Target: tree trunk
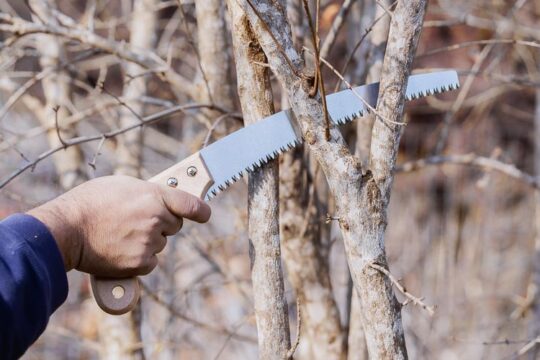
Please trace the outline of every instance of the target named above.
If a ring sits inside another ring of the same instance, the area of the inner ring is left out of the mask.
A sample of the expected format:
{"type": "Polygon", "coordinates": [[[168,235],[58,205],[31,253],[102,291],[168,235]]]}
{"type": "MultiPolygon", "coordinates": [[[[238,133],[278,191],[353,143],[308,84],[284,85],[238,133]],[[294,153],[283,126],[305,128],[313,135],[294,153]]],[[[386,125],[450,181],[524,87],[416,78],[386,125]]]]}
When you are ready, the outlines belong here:
{"type": "Polygon", "coordinates": [[[309,198],[316,195],[310,193],[305,169],[302,149],[296,149],[282,158],[280,184],[280,221],[284,260],[286,265],[289,279],[300,301],[302,329],[297,357],[301,359],[340,359],[344,357],[344,342],[338,309],[334,297],[330,280],[327,252],[322,251],[320,224],[320,216],[314,203],[309,198]]]}
{"type": "MultiPolygon", "coordinates": [[[[197,100],[202,103],[213,103],[231,111],[234,107],[232,81],[231,74],[232,74],[229,43],[227,37],[224,2],[220,0],[196,0],[198,54],[199,68],[196,81],[199,91],[197,100]]],[[[217,137],[222,136],[229,132],[233,127],[229,121],[223,121],[213,130],[217,137]]],[[[222,114],[215,111],[204,110],[201,115],[212,123],[222,114]]]]}
{"type": "Polygon", "coordinates": [[[219,0],[197,0],[196,5],[198,52],[202,73],[199,74],[199,88],[201,95],[200,100],[213,103],[221,106],[227,109],[233,109],[234,102],[232,84],[229,45],[227,38],[225,15],[224,2],[219,0]]]}
{"type": "MultiPolygon", "coordinates": [[[[368,55],[364,65],[366,69],[365,81],[368,83],[379,81],[381,76],[381,70],[387,43],[390,20],[390,16],[384,16],[384,10],[381,6],[374,2],[365,2],[363,8],[364,12],[371,14],[372,21],[380,17],[382,17],[374,27],[369,37],[365,40],[367,45],[366,51],[368,55]]],[[[362,317],[361,304],[359,300],[357,291],[352,288],[351,295],[351,307],[349,323],[348,346],[348,359],[367,359],[367,352],[364,328],[362,321],[362,317]]],[[[369,166],[370,150],[373,125],[375,121],[375,114],[369,114],[357,121],[357,137],[355,154],[360,160],[362,168],[365,172],[369,166]]],[[[390,7],[389,1],[383,1],[384,5],[390,7]]]]}
{"type": "MultiPolygon", "coordinates": [[[[380,80],[383,61],[387,43],[390,20],[388,15],[385,16],[385,11],[381,6],[374,2],[366,2],[363,11],[373,14],[372,21],[380,17],[380,20],[374,26],[370,35],[366,40],[368,57],[365,62],[366,72],[365,82],[368,83],[376,82],[380,80]]],[[[369,114],[357,122],[357,131],[356,154],[360,159],[363,168],[366,169],[369,165],[370,150],[372,134],[372,130],[375,119],[375,114],[369,114]]],[[[386,0],[381,2],[388,8],[390,7],[390,1],[386,0]]]]}
{"type": "MultiPolygon", "coordinates": [[[[252,1],[243,3],[260,43],[268,58],[270,66],[286,90],[294,112],[301,125],[303,136],[326,176],[331,191],[335,198],[337,214],[354,283],[361,299],[365,333],[370,357],[376,359],[390,358],[403,359],[407,357],[399,303],[395,298],[390,280],[383,274],[370,266],[374,263],[387,267],[384,246],[384,235],[386,227],[386,213],[392,181],[392,170],[394,166],[401,128],[384,123],[379,119],[374,123],[374,136],[371,146],[373,173],[369,172],[363,177],[360,164],[349,152],[340,132],[332,127],[330,131],[330,141],[326,139],[325,123],[320,98],[309,96],[310,86],[306,80],[299,77],[303,70],[302,62],[292,43],[290,28],[282,9],[269,1],[252,1]]],[[[393,17],[385,62],[378,111],[384,118],[399,121],[403,114],[404,94],[426,7],[426,1],[399,2],[393,17]]]]}
{"type": "MultiPolygon", "coordinates": [[[[144,105],[139,99],[146,94],[146,77],[144,74],[146,70],[137,64],[130,62],[124,66],[125,77],[124,82],[123,101],[128,105],[120,107],[120,116],[119,127],[126,127],[140,122],[140,118],[136,115],[142,116],[144,105]]],[[[155,11],[158,1],[154,0],[135,0],[133,12],[130,25],[130,43],[134,48],[142,50],[153,49],[156,38],[156,21],[157,15],[155,11]]],[[[117,144],[116,155],[117,165],[115,170],[115,174],[127,175],[136,177],[140,177],[141,158],[142,154],[143,134],[142,129],[134,131],[128,132],[117,137],[118,146],[117,144]]]]}
{"type": "MultiPolygon", "coordinates": [[[[285,298],[283,276],[281,264],[279,233],[278,168],[277,161],[273,160],[260,169],[250,174],[248,185],[248,234],[250,241],[250,251],[255,313],[258,333],[259,359],[286,359],[290,346],[290,340],[287,303],[285,298]]],[[[260,64],[266,62],[266,58],[255,37],[245,14],[235,0],[228,1],[232,22],[232,31],[238,83],[238,90],[244,119],[246,126],[274,113],[272,94],[268,69],[260,64]]]]}
{"type": "MultiPolygon", "coordinates": [[[[339,313],[332,289],[329,272],[328,253],[322,249],[321,215],[317,206],[317,197],[312,193],[310,202],[310,188],[304,155],[304,147],[300,146],[283,154],[280,159],[280,231],[284,261],[289,279],[299,300],[301,316],[301,330],[299,346],[295,353],[296,359],[339,359],[344,357],[344,342],[339,313]]],[[[303,10],[300,1],[287,1],[287,13],[297,48],[301,47],[304,42],[305,28],[303,10]]],[[[286,94],[282,94],[282,109],[288,105],[286,94]]]]}

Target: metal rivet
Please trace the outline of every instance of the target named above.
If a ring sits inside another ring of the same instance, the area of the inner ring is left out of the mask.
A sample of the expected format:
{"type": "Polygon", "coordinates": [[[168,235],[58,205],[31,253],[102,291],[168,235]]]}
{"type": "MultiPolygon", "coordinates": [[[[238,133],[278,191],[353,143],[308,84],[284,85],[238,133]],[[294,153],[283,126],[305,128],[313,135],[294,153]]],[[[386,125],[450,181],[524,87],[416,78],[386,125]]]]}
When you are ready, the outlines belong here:
{"type": "Polygon", "coordinates": [[[195,166],[191,166],[189,167],[188,167],[187,171],[187,175],[191,177],[194,177],[197,173],[197,168],[195,166]]]}
{"type": "Polygon", "coordinates": [[[178,185],[178,180],[176,178],[172,177],[170,177],[167,181],[167,185],[171,187],[177,187],[178,185]]]}

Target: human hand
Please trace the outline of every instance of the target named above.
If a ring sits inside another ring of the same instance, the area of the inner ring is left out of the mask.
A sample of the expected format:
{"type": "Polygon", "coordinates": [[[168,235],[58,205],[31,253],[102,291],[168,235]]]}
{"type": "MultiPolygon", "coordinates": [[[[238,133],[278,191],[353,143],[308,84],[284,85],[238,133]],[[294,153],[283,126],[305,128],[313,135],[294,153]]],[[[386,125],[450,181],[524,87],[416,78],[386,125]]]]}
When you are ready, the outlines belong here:
{"type": "Polygon", "coordinates": [[[202,223],[208,221],[211,211],[209,206],[201,200],[183,191],[125,176],[109,176],[99,178],[86,182],[55,199],[27,212],[46,224],[56,240],[64,260],[66,271],[75,269],[95,275],[109,277],[124,277],[148,274],[157,264],[156,254],[163,250],[167,241],[166,236],[176,234],[182,227],[182,217],[202,223]]]}

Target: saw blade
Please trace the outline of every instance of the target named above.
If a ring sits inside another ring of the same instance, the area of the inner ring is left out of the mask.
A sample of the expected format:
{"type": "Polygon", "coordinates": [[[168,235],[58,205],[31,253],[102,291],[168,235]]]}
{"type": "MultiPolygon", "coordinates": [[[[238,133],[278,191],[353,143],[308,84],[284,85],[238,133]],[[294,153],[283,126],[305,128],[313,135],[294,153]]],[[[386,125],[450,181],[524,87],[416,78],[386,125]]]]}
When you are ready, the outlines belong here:
{"type": "MultiPolygon", "coordinates": [[[[228,135],[201,150],[200,154],[214,181],[214,185],[209,190],[206,197],[208,201],[243,176],[247,172],[253,171],[264,164],[275,158],[280,154],[302,143],[301,135],[295,124],[295,120],[292,111],[288,109],[272,115],[228,135]]],[[[332,122],[337,125],[341,125],[363,116],[376,106],[379,89],[379,82],[341,91],[327,96],[327,106],[332,122]]],[[[456,72],[451,70],[413,75],[409,76],[406,94],[406,101],[459,88],[459,80],[456,72]]]]}

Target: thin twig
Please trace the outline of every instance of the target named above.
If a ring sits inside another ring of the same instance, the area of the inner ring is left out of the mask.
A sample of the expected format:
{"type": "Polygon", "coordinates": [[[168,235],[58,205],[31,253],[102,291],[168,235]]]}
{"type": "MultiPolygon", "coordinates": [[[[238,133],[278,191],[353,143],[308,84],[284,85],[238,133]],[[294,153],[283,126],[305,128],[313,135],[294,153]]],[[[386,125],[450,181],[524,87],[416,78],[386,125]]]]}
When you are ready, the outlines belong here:
{"type": "Polygon", "coordinates": [[[187,17],[184,10],[181,0],[177,0],[177,5],[182,17],[184,27],[184,31],[187,38],[187,42],[194,52],[197,59],[197,65],[205,85],[208,96],[210,103],[214,103],[211,90],[210,91],[210,86],[205,72],[203,68],[199,51],[195,44],[192,33],[187,23],[187,17]]]}
{"type": "Polygon", "coordinates": [[[160,305],[166,308],[170,313],[172,315],[190,323],[204,329],[217,333],[224,334],[228,336],[232,337],[238,340],[255,343],[258,341],[254,338],[249,336],[239,334],[224,327],[219,327],[207,324],[200,321],[196,319],[184,314],[179,311],[171,304],[169,304],[164,301],[157,295],[151,290],[150,290],[144,282],[140,282],[141,286],[145,293],[153,300],[160,305]]]}
{"type": "Polygon", "coordinates": [[[296,299],[297,317],[296,339],[292,347],[291,347],[287,353],[287,359],[293,359],[294,354],[298,347],[300,342],[302,325],[301,308],[300,298],[298,295],[296,299]]]}
{"type": "Polygon", "coordinates": [[[119,105],[123,106],[129,110],[138,120],[142,122],[144,121],[143,117],[139,114],[131,107],[124,101],[116,95],[106,89],[104,83],[102,83],[98,84],[98,86],[101,91],[110,96],[114,99],[119,103],[119,105]]]}
{"type": "Polygon", "coordinates": [[[410,301],[415,305],[419,306],[426,310],[431,317],[435,314],[435,307],[429,306],[424,303],[422,298],[417,297],[408,292],[390,272],[384,267],[376,263],[372,263],[368,265],[377,270],[387,276],[397,289],[410,301]]]}
{"type": "Polygon", "coordinates": [[[164,60],[155,53],[147,50],[143,52],[133,47],[128,44],[104,38],[78,24],[75,20],[64,14],[56,13],[59,24],[41,23],[33,23],[17,17],[14,17],[8,14],[0,14],[0,19],[6,23],[0,23],[0,31],[10,32],[14,35],[4,41],[3,47],[10,46],[23,37],[38,34],[49,34],[71,39],[108,53],[112,54],[118,58],[132,62],[148,69],[159,69],[163,74],[162,78],[167,80],[175,89],[194,98],[196,97],[197,89],[193,83],[177,72],[164,60]]]}
{"type": "Polygon", "coordinates": [[[0,111],[0,120],[2,120],[14,104],[33,86],[37,83],[55,72],[63,69],[87,58],[97,54],[97,51],[91,51],[82,53],[69,61],[64,62],[55,67],[47,68],[36,74],[31,78],[26,81],[23,85],[18,87],[4,103],[0,111]]]}
{"type": "Polygon", "coordinates": [[[224,119],[231,118],[239,119],[241,121],[243,116],[239,113],[226,113],[221,115],[217,118],[209,129],[201,147],[201,148],[205,148],[209,144],[211,137],[213,133],[217,127],[224,119]]]}
{"type": "MultiPolygon", "coordinates": [[[[363,104],[367,107],[368,110],[374,114],[383,121],[392,124],[401,126],[405,126],[407,123],[393,121],[382,117],[373,106],[370,105],[352,86],[335,67],[334,67],[325,59],[321,57],[320,61],[330,68],[335,74],[337,76],[346,84],[346,86],[357,98],[361,100],[363,104]]],[[[302,48],[313,55],[315,55],[312,51],[305,47],[302,48]]]]}
{"type": "Polygon", "coordinates": [[[379,5],[390,18],[393,18],[393,15],[391,9],[392,6],[388,7],[380,0],[376,0],[377,5],[379,5]]]}
{"type": "Polygon", "coordinates": [[[99,143],[95,153],[94,154],[92,160],[87,164],[95,171],[96,169],[96,161],[98,156],[101,155],[101,149],[103,146],[105,142],[106,138],[104,135],[99,143]]]}
{"type": "Polygon", "coordinates": [[[404,164],[397,166],[394,171],[398,173],[403,172],[410,172],[419,170],[427,166],[449,164],[455,164],[471,166],[497,171],[518,180],[535,189],[540,189],[539,181],[533,176],[515,167],[516,165],[504,163],[498,160],[486,157],[478,156],[476,154],[470,153],[471,154],[440,156],[434,156],[423,159],[408,162],[404,164]]]}
{"type": "MultiPolygon", "coordinates": [[[[225,112],[225,110],[215,105],[207,104],[192,104],[188,105],[180,105],[145,117],[141,123],[134,124],[123,128],[92,136],[83,136],[70,139],[65,142],[68,147],[94,141],[100,140],[103,138],[108,139],[145,125],[150,124],[179,112],[185,112],[186,110],[190,110],[202,108],[208,108],[219,111],[225,112]]],[[[33,169],[38,163],[64,148],[63,144],[54,148],[48,150],[40,154],[37,158],[18,169],[14,171],[3,180],[0,183],[0,190],[22,173],[29,169],[33,169]]]]}
{"type": "Polygon", "coordinates": [[[218,360],[221,355],[230,341],[233,337],[233,334],[236,334],[240,327],[242,327],[245,323],[245,322],[252,316],[248,317],[247,316],[242,319],[238,323],[234,325],[232,329],[233,333],[232,334],[228,335],[220,349],[214,358],[214,360],[218,360]]]}
{"type": "Polygon", "coordinates": [[[452,51],[464,48],[478,45],[499,44],[514,44],[532,47],[536,48],[540,48],[540,43],[533,41],[526,41],[515,39],[488,39],[486,40],[481,40],[469,41],[434,49],[427,51],[416,56],[417,59],[423,57],[428,56],[439,53],[448,51],[452,51]]]}
{"type": "Polygon", "coordinates": [[[355,2],[354,0],[345,0],[341,6],[339,12],[335,17],[333,21],[329,31],[324,40],[320,48],[320,57],[327,57],[336,41],[340,31],[343,27],[345,20],[348,15],[350,11],[351,7],[355,2]]]}
{"type": "Polygon", "coordinates": [[[516,354],[518,356],[522,356],[524,355],[531,350],[537,345],[540,345],[540,336],[537,337],[529,342],[519,350],[516,354]]]}
{"type": "MultiPolygon", "coordinates": [[[[348,57],[345,62],[340,73],[345,74],[349,65],[354,57],[354,55],[367,36],[372,32],[375,26],[383,17],[388,14],[384,13],[374,20],[370,27],[365,29],[364,33],[357,43],[356,43],[348,57]]],[[[337,92],[341,84],[342,80],[340,79],[336,84],[335,89],[334,87],[334,92],[337,92]]],[[[390,5],[390,9],[394,7],[398,3],[396,1],[390,5]]]]}
{"type": "Polygon", "coordinates": [[[313,98],[319,90],[316,89],[320,89],[323,110],[325,123],[325,135],[326,141],[330,141],[330,121],[327,107],[325,90],[323,77],[322,76],[319,51],[318,22],[319,1],[317,1],[317,18],[315,26],[314,26],[309,8],[309,3],[308,5],[307,0],[303,0],[304,8],[307,16],[313,43],[315,54],[315,64],[316,68],[315,73],[315,80],[312,88],[309,95],[313,98]]]}
{"type": "Polygon", "coordinates": [[[57,136],[64,149],[68,148],[66,143],[63,139],[61,135],[61,133],[58,121],[58,114],[60,107],[59,105],[53,107],[54,114],[55,114],[54,118],[55,122],[55,128],[57,136]]]}

